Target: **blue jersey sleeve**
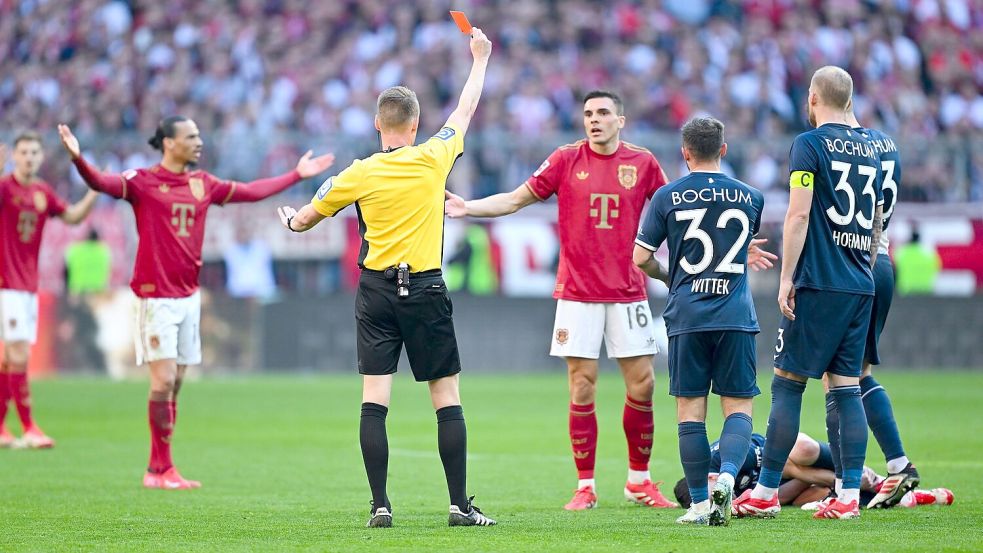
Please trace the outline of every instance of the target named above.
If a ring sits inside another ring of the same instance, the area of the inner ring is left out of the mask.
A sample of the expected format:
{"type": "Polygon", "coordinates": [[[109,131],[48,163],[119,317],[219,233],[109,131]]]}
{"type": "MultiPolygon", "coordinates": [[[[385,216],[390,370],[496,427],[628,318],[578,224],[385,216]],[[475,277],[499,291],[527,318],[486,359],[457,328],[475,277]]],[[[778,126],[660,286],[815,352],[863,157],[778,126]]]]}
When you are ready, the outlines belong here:
{"type": "Polygon", "coordinates": [[[790,150],[789,165],[790,174],[798,171],[802,171],[810,173],[814,175],[819,171],[819,158],[816,147],[811,138],[806,134],[801,134],[794,140],[790,150]]]}
{"type": "Polygon", "coordinates": [[[757,236],[760,230],[764,205],[764,195],[759,191],[755,191],[754,203],[757,213],[752,224],[752,236],[757,236]]]}
{"type": "Polygon", "coordinates": [[[665,240],[667,235],[667,231],[665,222],[665,218],[662,214],[662,205],[665,201],[666,194],[663,191],[665,187],[659,189],[653,197],[636,237],[636,244],[655,252],[665,240]]]}

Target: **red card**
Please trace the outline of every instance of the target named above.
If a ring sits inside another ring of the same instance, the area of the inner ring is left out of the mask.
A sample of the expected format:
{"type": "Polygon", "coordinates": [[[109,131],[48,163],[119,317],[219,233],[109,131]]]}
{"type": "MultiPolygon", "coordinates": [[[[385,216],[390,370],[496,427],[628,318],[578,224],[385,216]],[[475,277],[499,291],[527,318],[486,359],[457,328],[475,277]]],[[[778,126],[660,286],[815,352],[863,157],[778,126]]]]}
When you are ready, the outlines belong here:
{"type": "Polygon", "coordinates": [[[467,16],[463,12],[459,11],[449,11],[450,15],[463,34],[471,34],[472,30],[472,26],[468,20],[467,16]]]}

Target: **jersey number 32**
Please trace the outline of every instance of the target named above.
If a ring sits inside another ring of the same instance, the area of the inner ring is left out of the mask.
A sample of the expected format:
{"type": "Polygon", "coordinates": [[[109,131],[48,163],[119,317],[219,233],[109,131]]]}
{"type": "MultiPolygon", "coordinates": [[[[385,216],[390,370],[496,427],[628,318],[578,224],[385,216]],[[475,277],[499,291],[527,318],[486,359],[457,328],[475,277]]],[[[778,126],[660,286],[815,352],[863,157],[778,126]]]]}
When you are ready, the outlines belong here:
{"type": "MultiPolygon", "coordinates": [[[[714,247],[713,242],[709,234],[700,227],[707,211],[706,207],[692,210],[675,211],[675,221],[689,221],[683,240],[696,239],[703,245],[703,256],[696,262],[691,262],[684,255],[679,262],[680,267],[689,274],[699,274],[706,270],[711,263],[714,255],[714,247]]],[[[743,274],[745,270],[745,264],[733,262],[743,248],[750,231],[750,223],[747,215],[744,211],[737,209],[727,209],[721,214],[716,223],[716,229],[724,229],[731,220],[736,219],[741,225],[741,231],[740,235],[714,270],[717,273],[743,274]]]]}

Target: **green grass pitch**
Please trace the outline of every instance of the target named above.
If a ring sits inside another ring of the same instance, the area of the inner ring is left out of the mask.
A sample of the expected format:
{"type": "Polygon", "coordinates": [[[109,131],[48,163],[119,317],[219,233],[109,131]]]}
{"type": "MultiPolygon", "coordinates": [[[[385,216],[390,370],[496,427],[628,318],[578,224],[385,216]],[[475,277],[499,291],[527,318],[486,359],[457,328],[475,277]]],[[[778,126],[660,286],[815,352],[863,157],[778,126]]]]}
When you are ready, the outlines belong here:
{"type": "MultiPolygon", "coordinates": [[[[813,521],[807,513],[789,507],[775,521],[735,520],[727,528],[690,528],[673,524],[681,510],[652,510],[629,504],[621,498],[627,460],[620,420],[624,389],[617,374],[605,371],[599,383],[598,510],[571,514],[561,509],[573,492],[575,475],[566,435],[567,385],[564,374],[463,375],[462,389],[470,439],[469,490],[477,495],[476,503],[501,524],[493,528],[447,528],[448,500],[436,448],[436,425],[425,387],[399,374],[389,417],[391,495],[395,528],[366,530],[369,496],[357,443],[360,379],[356,376],[208,379],[187,384],[182,394],[174,443],[175,460],[185,476],[204,481],[202,490],[179,492],[141,489],[141,475],[147,459],[146,383],[69,378],[35,383],[34,400],[37,421],[59,442],[52,451],[0,450],[0,551],[703,551],[983,551],[983,492],[979,476],[983,468],[983,373],[922,372],[900,373],[885,370],[878,377],[892,395],[908,454],[917,462],[926,487],[945,486],[955,490],[955,505],[865,513],[859,521],[813,521]]],[[[666,480],[666,491],[681,474],[676,443],[673,401],[665,395],[666,377],[657,373],[653,477],[666,480]]],[[[824,410],[818,381],[806,393],[802,430],[823,437],[824,410]]],[[[755,430],[765,430],[769,403],[767,393],[756,400],[755,430]]],[[[867,463],[883,474],[885,465],[872,438],[867,463]]],[[[710,433],[719,432],[719,410],[711,408],[710,433]]],[[[769,378],[764,374],[760,386],[767,392],[769,378]]]]}

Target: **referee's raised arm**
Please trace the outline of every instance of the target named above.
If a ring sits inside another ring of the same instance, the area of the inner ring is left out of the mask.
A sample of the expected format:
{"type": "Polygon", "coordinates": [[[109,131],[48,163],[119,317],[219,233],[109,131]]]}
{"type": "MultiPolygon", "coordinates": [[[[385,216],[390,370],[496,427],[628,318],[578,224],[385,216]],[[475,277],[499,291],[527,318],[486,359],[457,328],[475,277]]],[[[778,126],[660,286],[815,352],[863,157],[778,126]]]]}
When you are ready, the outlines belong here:
{"type": "Polygon", "coordinates": [[[456,126],[462,134],[466,133],[472,117],[477,107],[482,91],[489,58],[492,50],[492,43],[485,35],[480,28],[474,27],[471,35],[470,48],[474,59],[471,71],[462,91],[458,106],[449,116],[446,125],[456,126]]]}

